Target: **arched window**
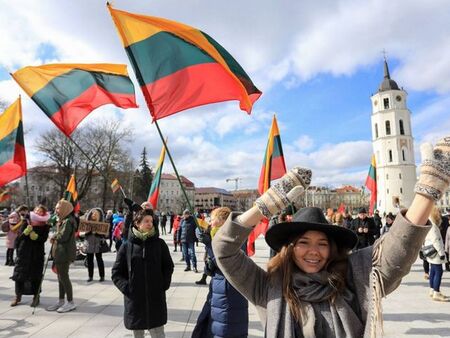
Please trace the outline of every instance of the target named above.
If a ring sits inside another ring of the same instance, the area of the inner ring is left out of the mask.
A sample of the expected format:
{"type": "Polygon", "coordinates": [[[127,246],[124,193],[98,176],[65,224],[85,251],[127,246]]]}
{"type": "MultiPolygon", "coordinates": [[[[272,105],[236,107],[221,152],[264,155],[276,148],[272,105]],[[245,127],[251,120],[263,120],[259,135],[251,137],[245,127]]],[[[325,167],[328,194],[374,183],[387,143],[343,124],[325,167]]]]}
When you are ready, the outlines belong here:
{"type": "Polygon", "coordinates": [[[375,138],[378,138],[378,126],[379,125],[375,124],[375,138]]]}
{"type": "Polygon", "coordinates": [[[403,119],[402,121],[400,118],[399,123],[400,134],[403,135],[405,134],[404,129],[403,119]]]}
{"type": "Polygon", "coordinates": [[[386,131],[386,135],[391,135],[391,131],[390,122],[388,119],[385,123],[386,131]]]}
{"type": "Polygon", "coordinates": [[[406,161],[405,151],[406,150],[402,149],[402,160],[405,161],[406,161]]]}
{"type": "Polygon", "coordinates": [[[393,160],[392,150],[388,150],[388,156],[389,162],[392,162],[393,160]]]}

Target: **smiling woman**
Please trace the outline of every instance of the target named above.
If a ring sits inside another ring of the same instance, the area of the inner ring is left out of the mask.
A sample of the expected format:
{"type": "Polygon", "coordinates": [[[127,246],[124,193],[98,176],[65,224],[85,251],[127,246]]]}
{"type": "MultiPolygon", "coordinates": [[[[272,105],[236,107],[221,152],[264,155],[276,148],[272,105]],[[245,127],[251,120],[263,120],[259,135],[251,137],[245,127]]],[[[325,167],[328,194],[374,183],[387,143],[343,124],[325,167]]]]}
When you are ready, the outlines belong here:
{"type": "Polygon", "coordinates": [[[263,217],[270,218],[301,198],[311,179],[311,170],[296,167],[290,171],[256,201],[255,206],[240,215],[231,215],[213,239],[213,248],[218,266],[234,287],[257,307],[267,337],[375,337],[382,324],[381,299],[395,290],[409,271],[430,228],[427,220],[433,205],[449,186],[450,172],[447,168],[450,161],[450,136],[438,142],[434,150],[431,145],[423,148],[421,174],[415,189],[416,194],[409,210],[398,214],[389,232],[383,236],[373,245],[360,250],[352,250],[358,241],[356,235],[346,228],[328,224],[321,209],[312,207],[303,208],[295,214],[292,221],[275,224],[267,232],[265,237],[267,244],[278,253],[269,261],[267,272],[239,251],[240,247],[254,227],[263,217]]]}

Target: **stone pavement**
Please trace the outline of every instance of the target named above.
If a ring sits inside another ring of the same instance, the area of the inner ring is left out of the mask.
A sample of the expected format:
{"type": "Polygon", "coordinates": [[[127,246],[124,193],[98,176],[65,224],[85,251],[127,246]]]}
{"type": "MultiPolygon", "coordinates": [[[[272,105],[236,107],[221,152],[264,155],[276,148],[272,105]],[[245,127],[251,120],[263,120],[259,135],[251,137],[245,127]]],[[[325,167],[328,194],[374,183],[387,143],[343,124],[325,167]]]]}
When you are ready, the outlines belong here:
{"type": "MultiPolygon", "coordinates": [[[[106,282],[101,283],[97,281],[87,284],[87,270],[80,260],[71,266],[70,273],[74,290],[74,298],[77,308],[74,312],[63,314],[45,311],[44,307],[50,305],[57,299],[58,291],[56,276],[51,270],[47,270],[41,297],[41,304],[33,315],[30,306],[32,296],[24,296],[21,305],[11,308],[9,304],[14,294],[14,282],[9,279],[13,268],[4,266],[6,248],[4,238],[0,238],[0,337],[126,337],[132,337],[132,333],[124,328],[122,319],[123,311],[123,297],[110,280],[110,271],[115,257],[115,253],[104,254],[106,270],[106,282]]],[[[428,298],[428,287],[422,272],[421,261],[417,261],[413,266],[411,272],[403,281],[402,285],[391,295],[383,301],[385,337],[450,337],[450,303],[435,303],[428,298]]],[[[167,241],[175,264],[175,268],[171,287],[167,293],[169,321],[165,327],[166,337],[190,337],[196,321],[207,295],[208,287],[195,285],[195,281],[201,278],[201,273],[184,272],[184,263],[180,261],[181,256],[179,252],[172,252],[171,235],[161,236],[167,241]]],[[[254,307],[250,304],[249,337],[263,337],[263,332],[254,307]]],[[[255,261],[263,267],[269,254],[263,238],[256,242],[257,252],[255,261]]],[[[442,291],[450,295],[450,273],[446,272],[443,277],[442,291]]],[[[199,258],[203,257],[203,245],[197,246],[199,258]]],[[[98,281],[98,274],[93,278],[98,281]]]]}

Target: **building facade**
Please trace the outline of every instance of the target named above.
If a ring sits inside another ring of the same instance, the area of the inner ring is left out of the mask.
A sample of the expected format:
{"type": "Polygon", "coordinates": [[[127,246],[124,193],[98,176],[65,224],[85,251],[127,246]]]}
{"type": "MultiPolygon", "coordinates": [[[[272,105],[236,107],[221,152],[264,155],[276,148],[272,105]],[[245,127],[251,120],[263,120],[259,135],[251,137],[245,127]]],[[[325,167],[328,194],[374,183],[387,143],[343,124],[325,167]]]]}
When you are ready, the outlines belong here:
{"type": "Polygon", "coordinates": [[[235,198],[236,200],[236,211],[240,211],[242,212],[247,210],[251,208],[254,204],[256,200],[260,195],[258,190],[256,189],[242,189],[240,190],[235,190],[231,192],[235,198]]]}
{"type": "Polygon", "coordinates": [[[325,210],[329,208],[336,209],[342,204],[344,204],[347,210],[351,212],[363,206],[367,206],[368,200],[364,190],[348,185],[339,188],[333,189],[327,187],[311,186],[306,190],[304,201],[304,205],[317,207],[325,210]]]}
{"type": "Polygon", "coordinates": [[[195,205],[196,209],[200,212],[205,212],[209,213],[213,209],[219,207],[227,207],[234,211],[236,210],[237,202],[235,196],[227,190],[218,188],[210,187],[206,187],[202,188],[195,188],[195,205]]]}
{"type": "Polygon", "coordinates": [[[377,92],[371,96],[372,108],[371,122],[373,151],[376,159],[377,181],[377,203],[376,208],[382,213],[387,212],[397,213],[399,207],[410,207],[414,194],[414,187],[416,180],[416,171],[410,113],[407,107],[407,94],[404,90],[399,88],[396,82],[390,78],[388,65],[385,59],[384,66],[384,78],[377,92]]]}
{"type": "MultiPolygon", "coordinates": [[[[170,212],[178,214],[182,214],[183,210],[188,209],[188,204],[176,176],[173,174],[164,174],[164,172],[161,176],[160,190],[157,209],[161,212],[170,212]]],[[[195,184],[185,177],[184,176],[180,176],[182,182],[190,203],[192,207],[194,207],[195,197],[195,184]]]]}

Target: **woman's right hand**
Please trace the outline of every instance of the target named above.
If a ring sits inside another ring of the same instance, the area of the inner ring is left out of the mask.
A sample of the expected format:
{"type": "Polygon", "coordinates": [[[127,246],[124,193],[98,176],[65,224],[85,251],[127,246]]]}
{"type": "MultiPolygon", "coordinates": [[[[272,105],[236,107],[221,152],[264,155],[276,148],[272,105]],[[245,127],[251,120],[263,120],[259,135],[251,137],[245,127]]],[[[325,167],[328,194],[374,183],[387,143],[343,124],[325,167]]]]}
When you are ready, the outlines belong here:
{"type": "Polygon", "coordinates": [[[287,172],[279,181],[265,192],[262,196],[257,199],[255,203],[262,215],[268,219],[288,207],[291,203],[295,204],[303,194],[310,184],[312,173],[310,169],[298,167],[295,167],[287,172]]]}

